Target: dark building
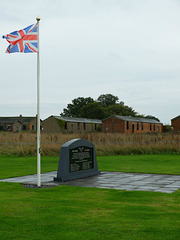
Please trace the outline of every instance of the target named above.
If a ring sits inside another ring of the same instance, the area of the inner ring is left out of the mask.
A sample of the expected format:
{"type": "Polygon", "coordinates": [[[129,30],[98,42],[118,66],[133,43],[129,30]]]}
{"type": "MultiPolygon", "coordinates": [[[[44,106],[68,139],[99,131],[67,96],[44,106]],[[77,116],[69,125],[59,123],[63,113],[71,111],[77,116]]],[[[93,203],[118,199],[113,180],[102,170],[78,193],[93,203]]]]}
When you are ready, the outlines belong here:
{"type": "Polygon", "coordinates": [[[101,120],[93,119],[79,118],[67,117],[55,116],[51,116],[49,117],[43,121],[42,125],[43,129],[43,132],[48,133],[76,133],[91,132],[95,132],[100,130],[101,128],[102,122],[101,120]]]}
{"type": "Polygon", "coordinates": [[[36,117],[24,117],[21,115],[17,117],[0,117],[0,131],[18,132],[25,131],[36,131],[36,117]]]}

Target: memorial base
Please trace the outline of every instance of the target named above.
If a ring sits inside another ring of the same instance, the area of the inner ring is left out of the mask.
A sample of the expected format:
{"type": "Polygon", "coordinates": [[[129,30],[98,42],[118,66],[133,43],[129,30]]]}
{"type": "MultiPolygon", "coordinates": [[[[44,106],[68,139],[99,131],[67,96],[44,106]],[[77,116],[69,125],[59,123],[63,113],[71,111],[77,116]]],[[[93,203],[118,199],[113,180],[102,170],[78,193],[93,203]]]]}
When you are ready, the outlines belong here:
{"type": "Polygon", "coordinates": [[[75,176],[74,174],[72,175],[65,176],[63,177],[58,177],[54,178],[54,181],[59,182],[73,181],[73,180],[85,178],[95,176],[100,174],[100,171],[96,172],[97,173],[93,172],[91,173],[89,172],[88,174],[86,173],[83,174],[81,173],[75,176]]]}

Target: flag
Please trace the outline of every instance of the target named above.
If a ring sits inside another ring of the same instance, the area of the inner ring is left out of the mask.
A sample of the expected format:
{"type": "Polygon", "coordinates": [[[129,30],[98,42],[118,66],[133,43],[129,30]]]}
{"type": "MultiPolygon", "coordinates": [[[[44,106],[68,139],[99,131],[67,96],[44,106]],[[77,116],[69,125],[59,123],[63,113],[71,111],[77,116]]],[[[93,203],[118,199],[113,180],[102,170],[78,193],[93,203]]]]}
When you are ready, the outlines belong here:
{"type": "Polygon", "coordinates": [[[8,53],[20,52],[25,53],[30,53],[37,52],[38,50],[37,30],[37,24],[33,24],[21,30],[12,32],[12,33],[2,36],[10,43],[6,51],[8,53]]]}

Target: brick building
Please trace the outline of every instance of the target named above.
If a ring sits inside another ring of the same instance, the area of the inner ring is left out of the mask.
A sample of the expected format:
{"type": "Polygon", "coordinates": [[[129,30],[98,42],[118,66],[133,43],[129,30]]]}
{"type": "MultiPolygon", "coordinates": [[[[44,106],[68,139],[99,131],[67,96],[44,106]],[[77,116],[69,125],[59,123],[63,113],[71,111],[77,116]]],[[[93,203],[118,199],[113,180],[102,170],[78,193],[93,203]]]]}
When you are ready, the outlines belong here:
{"type": "Polygon", "coordinates": [[[24,117],[21,115],[17,117],[0,117],[0,131],[16,132],[27,131],[36,131],[36,117],[24,117]]]}
{"type": "Polygon", "coordinates": [[[123,116],[115,115],[107,118],[102,121],[102,131],[106,133],[149,133],[162,132],[163,124],[153,119],[142,118],[127,116],[123,116]]]}
{"type": "Polygon", "coordinates": [[[171,120],[171,126],[173,131],[180,131],[180,115],[176,117],[172,119],[171,120]]]}
{"type": "Polygon", "coordinates": [[[101,128],[102,122],[101,120],[93,119],[79,118],[67,117],[55,116],[51,116],[49,117],[43,121],[42,125],[43,129],[43,132],[48,133],[76,133],[91,132],[95,132],[100,130],[101,128]]]}

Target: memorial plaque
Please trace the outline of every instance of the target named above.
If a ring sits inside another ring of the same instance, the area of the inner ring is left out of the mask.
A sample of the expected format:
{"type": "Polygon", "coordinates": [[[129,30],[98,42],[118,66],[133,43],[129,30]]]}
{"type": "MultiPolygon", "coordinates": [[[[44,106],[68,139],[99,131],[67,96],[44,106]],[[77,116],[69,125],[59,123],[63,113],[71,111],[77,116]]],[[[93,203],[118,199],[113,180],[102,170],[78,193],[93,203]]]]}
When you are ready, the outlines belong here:
{"type": "Polygon", "coordinates": [[[69,150],[69,171],[72,172],[82,170],[92,169],[93,167],[93,148],[88,148],[90,147],[82,146],[84,147],[79,147],[72,149],[69,150]]]}
{"type": "Polygon", "coordinates": [[[57,178],[54,178],[55,181],[61,181],[61,182],[78,179],[78,178],[82,178],[96,175],[100,173],[98,170],[97,162],[94,145],[90,142],[86,140],[82,139],[73,139],[64,144],[61,148],[59,162],[57,174],[57,178]]]}

